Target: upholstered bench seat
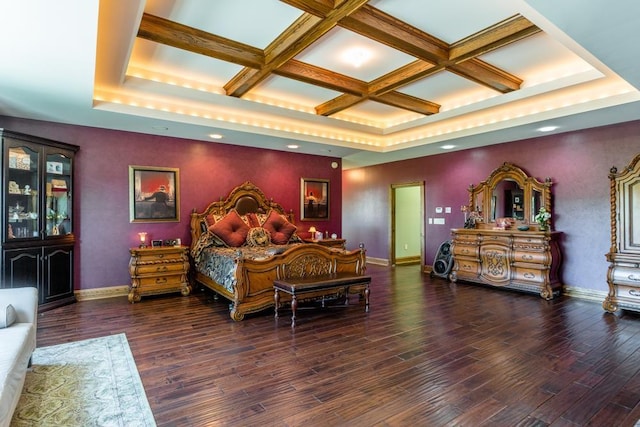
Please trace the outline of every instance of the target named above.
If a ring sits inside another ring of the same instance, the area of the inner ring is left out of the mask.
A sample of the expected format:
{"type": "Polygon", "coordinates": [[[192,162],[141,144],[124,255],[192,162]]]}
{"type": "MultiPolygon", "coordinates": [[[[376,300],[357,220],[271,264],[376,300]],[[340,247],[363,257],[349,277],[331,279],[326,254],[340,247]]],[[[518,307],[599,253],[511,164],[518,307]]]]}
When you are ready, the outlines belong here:
{"type": "Polygon", "coordinates": [[[345,299],[345,305],[349,305],[349,293],[362,292],[365,299],[365,312],[369,312],[369,301],[371,276],[363,275],[358,275],[351,273],[338,273],[329,275],[300,278],[279,279],[274,281],[275,317],[278,318],[278,311],[280,303],[280,292],[284,292],[291,296],[292,321],[291,326],[295,328],[296,318],[297,301],[299,296],[304,299],[311,296],[316,297],[322,297],[337,293],[344,293],[345,299]]]}

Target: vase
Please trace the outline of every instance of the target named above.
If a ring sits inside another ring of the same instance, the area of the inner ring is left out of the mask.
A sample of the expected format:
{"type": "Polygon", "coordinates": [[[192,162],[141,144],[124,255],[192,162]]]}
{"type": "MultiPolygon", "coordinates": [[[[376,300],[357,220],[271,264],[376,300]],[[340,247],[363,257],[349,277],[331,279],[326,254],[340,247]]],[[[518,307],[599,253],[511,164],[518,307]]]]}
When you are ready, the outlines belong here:
{"type": "Polygon", "coordinates": [[[547,231],[548,229],[548,225],[544,224],[540,224],[539,226],[539,230],[542,231],[547,231]]]}

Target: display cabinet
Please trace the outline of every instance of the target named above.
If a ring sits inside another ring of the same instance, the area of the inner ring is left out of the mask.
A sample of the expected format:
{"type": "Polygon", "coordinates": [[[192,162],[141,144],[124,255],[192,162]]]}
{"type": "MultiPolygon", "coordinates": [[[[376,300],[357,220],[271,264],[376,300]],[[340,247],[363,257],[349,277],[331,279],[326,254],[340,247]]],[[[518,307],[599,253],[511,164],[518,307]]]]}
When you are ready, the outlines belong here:
{"type": "Polygon", "coordinates": [[[8,288],[30,286],[36,286],[39,291],[40,310],[51,308],[74,301],[74,252],[75,240],[73,226],[73,208],[72,197],[74,158],[79,147],[0,129],[0,138],[2,150],[2,187],[0,203],[2,207],[1,222],[2,256],[0,260],[1,287],[8,288]]]}
{"type": "Polygon", "coordinates": [[[609,312],[614,312],[620,308],[636,311],[640,311],[640,154],[638,154],[627,167],[620,171],[615,167],[611,168],[610,173],[611,244],[610,251],[605,255],[609,264],[607,277],[609,292],[603,303],[603,308],[609,312]]]}

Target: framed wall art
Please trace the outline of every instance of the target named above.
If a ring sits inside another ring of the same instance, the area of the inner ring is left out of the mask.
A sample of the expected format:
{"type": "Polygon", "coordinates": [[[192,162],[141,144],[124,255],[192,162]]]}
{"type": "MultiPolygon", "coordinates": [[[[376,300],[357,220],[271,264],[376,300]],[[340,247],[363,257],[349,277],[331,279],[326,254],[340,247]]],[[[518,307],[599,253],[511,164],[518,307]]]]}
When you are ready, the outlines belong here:
{"type": "Polygon", "coordinates": [[[179,168],[170,168],[139,166],[129,165],[129,176],[130,222],[179,222],[179,168]]]}
{"type": "Polygon", "coordinates": [[[301,178],[301,221],[307,221],[328,220],[330,211],[329,188],[329,180],[321,179],[317,179],[301,178]]]}

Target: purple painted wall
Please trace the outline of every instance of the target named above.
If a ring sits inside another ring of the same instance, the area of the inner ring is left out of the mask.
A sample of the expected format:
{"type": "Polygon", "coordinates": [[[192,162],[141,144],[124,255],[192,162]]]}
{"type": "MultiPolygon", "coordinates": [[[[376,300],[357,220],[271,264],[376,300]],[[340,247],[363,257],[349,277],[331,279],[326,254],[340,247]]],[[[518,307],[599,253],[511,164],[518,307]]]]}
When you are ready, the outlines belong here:
{"type": "Polygon", "coordinates": [[[74,195],[75,201],[75,230],[78,241],[76,255],[76,290],[126,285],[130,282],[128,268],[129,248],[137,245],[138,231],[147,231],[150,239],[181,238],[184,244],[190,243],[189,227],[190,213],[194,208],[202,212],[210,202],[227,196],[231,189],[247,180],[257,185],[268,197],[281,204],[285,210],[293,209],[299,230],[306,231],[313,224],[320,230],[341,235],[341,202],[342,196],[341,169],[331,169],[331,162],[341,159],[269,150],[132,133],[11,118],[0,116],[0,128],[47,138],[81,146],[77,156],[74,195]],[[180,168],[180,222],[166,223],[129,223],[128,165],[154,166],[180,168]],[[307,222],[300,222],[300,177],[330,179],[330,221],[307,222]]]}
{"type": "Polygon", "coordinates": [[[358,212],[357,216],[344,214],[343,222],[344,237],[352,242],[365,242],[368,257],[390,259],[390,222],[389,191],[391,184],[425,181],[425,211],[427,217],[445,217],[446,225],[426,225],[425,264],[431,265],[439,244],[450,237],[450,229],[463,227],[464,218],[459,206],[468,204],[468,186],[486,179],[492,171],[506,161],[518,165],[530,175],[541,180],[549,176],[554,183],[552,190],[553,222],[555,230],[563,232],[563,283],[568,286],[604,291],[608,289],[606,282],[607,264],[604,255],[610,248],[610,212],[608,172],[612,166],[624,167],[640,152],[640,121],[621,124],[456,152],[346,171],[343,175],[343,212],[358,212]],[[435,207],[452,207],[452,214],[435,214],[435,207]]]}

